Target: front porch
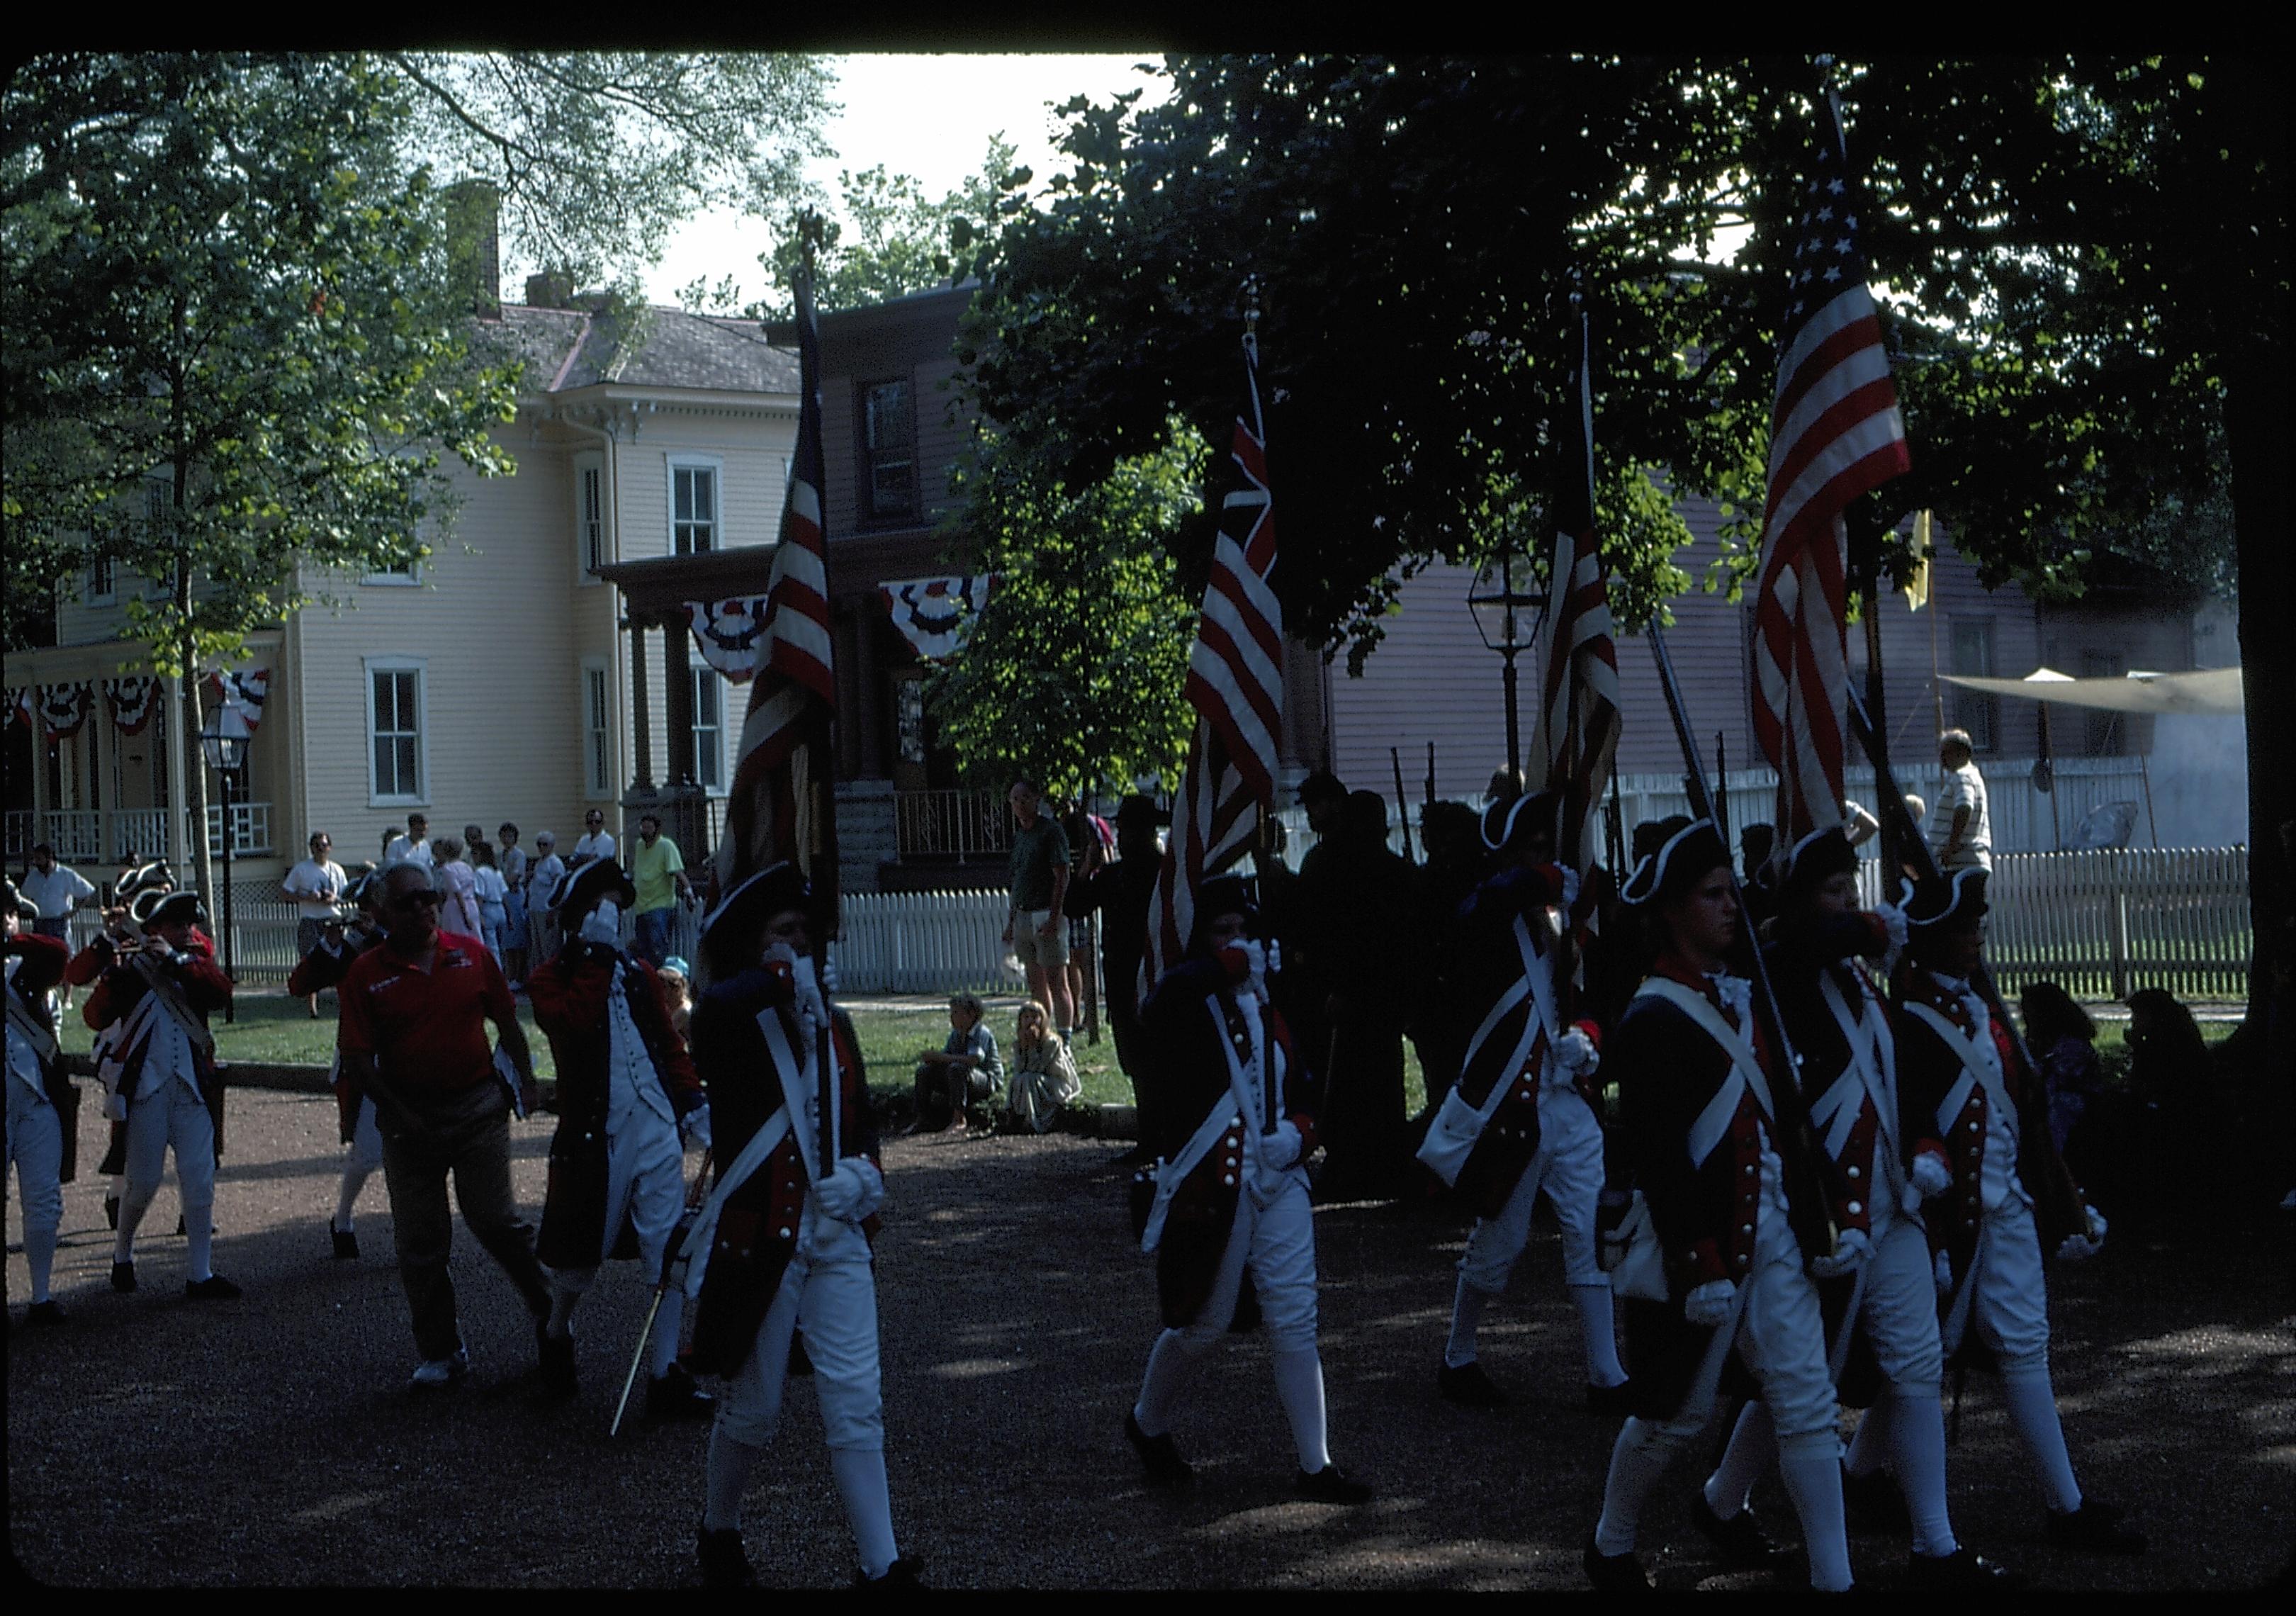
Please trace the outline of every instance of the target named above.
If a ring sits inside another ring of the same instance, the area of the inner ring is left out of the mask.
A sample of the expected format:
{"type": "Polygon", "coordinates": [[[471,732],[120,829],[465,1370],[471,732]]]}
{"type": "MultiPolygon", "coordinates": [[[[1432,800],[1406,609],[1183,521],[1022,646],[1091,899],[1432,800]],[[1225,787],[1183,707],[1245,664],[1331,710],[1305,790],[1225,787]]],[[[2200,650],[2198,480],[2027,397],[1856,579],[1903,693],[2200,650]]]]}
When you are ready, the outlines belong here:
{"type": "MultiPolygon", "coordinates": [[[[60,864],[78,866],[106,865],[125,865],[168,856],[169,831],[167,808],[11,809],[5,813],[4,858],[11,866],[28,863],[32,847],[45,843],[53,848],[60,864]]],[[[231,804],[234,858],[268,857],[278,854],[273,833],[273,804],[268,801],[244,801],[231,804]]],[[[206,811],[209,856],[220,859],[225,853],[223,807],[211,803],[206,811]]],[[[186,839],[198,834],[189,808],[184,809],[186,839]]]]}

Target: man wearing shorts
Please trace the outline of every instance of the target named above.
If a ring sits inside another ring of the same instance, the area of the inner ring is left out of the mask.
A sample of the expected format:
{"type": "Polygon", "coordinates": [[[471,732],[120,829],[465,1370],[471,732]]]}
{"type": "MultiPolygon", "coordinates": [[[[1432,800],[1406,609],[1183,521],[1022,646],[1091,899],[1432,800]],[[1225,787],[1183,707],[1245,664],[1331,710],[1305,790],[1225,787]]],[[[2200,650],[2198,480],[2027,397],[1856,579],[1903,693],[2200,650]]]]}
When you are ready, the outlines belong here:
{"type": "Polygon", "coordinates": [[[1024,778],[1013,782],[1008,799],[1016,822],[1010,863],[1011,910],[1004,939],[1027,972],[1030,996],[1045,1005],[1062,1029],[1074,1026],[1076,1006],[1068,984],[1066,923],[1062,910],[1071,863],[1067,836],[1061,824],[1039,812],[1041,795],[1034,783],[1024,778]]]}

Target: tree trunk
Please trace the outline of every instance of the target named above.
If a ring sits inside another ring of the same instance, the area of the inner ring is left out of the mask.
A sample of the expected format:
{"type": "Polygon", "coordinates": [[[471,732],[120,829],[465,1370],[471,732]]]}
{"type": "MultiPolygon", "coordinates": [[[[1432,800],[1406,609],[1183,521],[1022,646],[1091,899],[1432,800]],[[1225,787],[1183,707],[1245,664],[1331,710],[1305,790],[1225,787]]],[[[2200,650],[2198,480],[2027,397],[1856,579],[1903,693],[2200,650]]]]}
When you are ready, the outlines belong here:
{"type": "MultiPolygon", "coordinates": [[[[196,890],[210,919],[210,931],[221,925],[215,888],[209,839],[207,833],[209,800],[206,761],[201,742],[204,716],[193,637],[187,629],[179,642],[176,654],[184,673],[181,682],[181,718],[185,763],[186,800],[184,807],[191,820],[191,857],[196,890]]],[[[186,573],[179,576],[179,596],[189,595],[186,573]]]]}

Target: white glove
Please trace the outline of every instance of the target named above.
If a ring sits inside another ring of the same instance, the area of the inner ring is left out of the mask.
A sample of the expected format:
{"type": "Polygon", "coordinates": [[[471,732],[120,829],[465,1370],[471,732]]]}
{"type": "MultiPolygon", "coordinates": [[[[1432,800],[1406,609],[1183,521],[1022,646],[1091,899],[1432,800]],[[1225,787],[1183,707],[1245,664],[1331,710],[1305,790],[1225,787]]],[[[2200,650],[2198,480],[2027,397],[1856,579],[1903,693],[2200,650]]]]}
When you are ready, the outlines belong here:
{"type": "Polygon", "coordinates": [[[1562,882],[1561,907],[1567,912],[1573,908],[1581,888],[1581,879],[1578,871],[1568,865],[1561,865],[1560,869],[1562,882]]]}
{"type": "Polygon", "coordinates": [[[1955,1282],[1950,1259],[1948,1254],[1941,1250],[1935,1253],[1933,1260],[1933,1282],[1939,1293],[1943,1294],[1950,1292],[1955,1282]]]}
{"type": "Polygon", "coordinates": [[[2082,1260],[2095,1255],[2101,1251],[2107,1226],[2103,1216],[2092,1206],[2085,1209],[2087,1228],[2086,1234],[2068,1236],[2060,1245],[2057,1255],[2062,1260],[2082,1260]]]}
{"type": "Polygon", "coordinates": [[[883,1194],[882,1177],[865,1158],[847,1157],[840,1159],[833,1171],[815,1186],[813,1193],[822,1211],[832,1218],[855,1223],[864,1220],[882,1204],[883,1194]]]}
{"type": "Polygon", "coordinates": [[[706,1102],[685,1113],[678,1123],[685,1141],[689,1145],[697,1144],[705,1149],[710,1148],[712,1144],[709,1108],[706,1102]]]}
{"type": "Polygon", "coordinates": [[[1916,1154],[1912,1161],[1909,1176],[1911,1185],[1924,1199],[1933,1198],[1945,1193],[1951,1186],[1952,1177],[1950,1169],[1944,1157],[1934,1152],[1924,1151],[1916,1154]]]}
{"type": "Polygon", "coordinates": [[[1820,1280],[1831,1280],[1851,1271],[1871,1256],[1872,1249],[1868,1236],[1862,1231],[1852,1228],[1840,1232],[1833,1251],[1826,1256],[1813,1259],[1808,1267],[1812,1276],[1820,1280]]]}
{"type": "Polygon", "coordinates": [[[1906,945],[1909,934],[1909,923],[1906,910],[1898,906],[1884,901],[1876,905],[1873,912],[1883,923],[1893,951],[1902,951],[1906,945]]]}
{"type": "Polygon", "coordinates": [[[1569,1074],[1591,1074],[1597,1070],[1600,1061],[1599,1054],[1593,1042],[1582,1029],[1571,1026],[1555,1041],[1554,1066],[1558,1066],[1569,1074]]]}
{"type": "Polygon", "coordinates": [[[619,906],[611,898],[601,901],[584,919],[578,931],[580,939],[612,947],[619,946],[619,906]]]}
{"type": "Polygon", "coordinates": [[[1238,945],[1246,958],[1248,973],[1245,982],[1238,986],[1237,992],[1240,997],[1254,997],[1265,1002],[1268,997],[1267,981],[1267,948],[1259,939],[1246,938],[1238,945]]]}
{"type": "Polygon", "coordinates": [[[1693,1289],[1684,1300],[1684,1311],[1686,1321],[1693,1325],[1703,1327],[1718,1327],[1730,1322],[1735,1299],[1735,1284],[1727,1279],[1708,1281],[1693,1289]]]}
{"type": "Polygon", "coordinates": [[[1260,1143],[1261,1165],[1271,1172],[1282,1173],[1297,1165],[1300,1160],[1303,1140],[1299,1128],[1288,1120],[1278,1120],[1273,1131],[1262,1136],[1260,1143]]]}
{"type": "Polygon", "coordinates": [[[770,946],[763,956],[767,963],[784,965],[790,972],[795,995],[795,1009],[800,1017],[819,1026],[828,1024],[829,1017],[811,958],[801,958],[785,942],[770,946]]]}

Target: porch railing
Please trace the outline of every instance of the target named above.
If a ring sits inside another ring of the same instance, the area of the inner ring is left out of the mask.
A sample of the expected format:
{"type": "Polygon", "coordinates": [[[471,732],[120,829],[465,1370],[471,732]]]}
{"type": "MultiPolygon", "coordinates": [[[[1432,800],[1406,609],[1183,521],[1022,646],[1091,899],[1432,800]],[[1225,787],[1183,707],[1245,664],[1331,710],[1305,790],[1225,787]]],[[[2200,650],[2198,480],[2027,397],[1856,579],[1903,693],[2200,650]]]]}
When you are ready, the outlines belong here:
{"type": "Polygon", "coordinates": [[[899,857],[958,857],[1008,852],[1012,845],[1012,826],[1004,796],[993,791],[945,789],[895,792],[897,847],[899,857]]]}
{"type": "MultiPolygon", "coordinates": [[[[74,865],[127,865],[169,854],[167,808],[131,809],[10,810],[6,816],[6,857],[11,865],[28,860],[32,847],[45,841],[54,848],[60,863],[74,865]]],[[[234,857],[266,857],[275,853],[272,802],[254,801],[231,804],[234,857]]],[[[224,808],[212,802],[207,811],[209,851],[213,857],[223,856],[224,808]]],[[[196,834],[186,809],[186,829],[196,834]]]]}

